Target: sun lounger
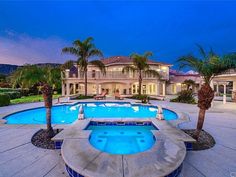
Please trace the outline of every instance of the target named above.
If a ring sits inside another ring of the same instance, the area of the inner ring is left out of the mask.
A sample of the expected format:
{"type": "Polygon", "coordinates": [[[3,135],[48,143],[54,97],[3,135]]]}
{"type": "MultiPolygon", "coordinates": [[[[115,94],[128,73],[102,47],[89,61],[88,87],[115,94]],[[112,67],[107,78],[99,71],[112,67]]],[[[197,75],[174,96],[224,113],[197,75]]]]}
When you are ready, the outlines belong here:
{"type": "Polygon", "coordinates": [[[124,98],[118,93],[120,92],[115,92],[115,94],[114,95],[116,100],[123,100],[124,98]]]}
{"type": "Polygon", "coordinates": [[[100,95],[97,95],[93,98],[96,100],[102,99],[106,99],[106,94],[108,93],[104,92],[100,95]]]}

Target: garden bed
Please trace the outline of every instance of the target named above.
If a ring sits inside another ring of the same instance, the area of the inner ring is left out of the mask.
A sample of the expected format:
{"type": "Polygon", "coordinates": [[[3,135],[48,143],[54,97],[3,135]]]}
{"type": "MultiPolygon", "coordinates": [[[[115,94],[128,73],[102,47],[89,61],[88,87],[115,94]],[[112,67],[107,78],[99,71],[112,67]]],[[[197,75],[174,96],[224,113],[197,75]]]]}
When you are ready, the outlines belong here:
{"type": "MultiPolygon", "coordinates": [[[[192,150],[195,151],[210,149],[210,148],[214,147],[215,143],[215,141],[213,137],[207,132],[203,130],[202,130],[200,134],[199,140],[195,143],[192,144],[192,150]]],[[[193,137],[195,130],[196,129],[182,129],[184,132],[192,137],[193,137]]]]}
{"type": "MultiPolygon", "coordinates": [[[[47,131],[44,129],[40,129],[39,131],[34,134],[31,140],[31,143],[36,146],[41,148],[48,149],[55,149],[55,146],[54,141],[51,140],[51,139],[47,137],[47,131]]],[[[60,132],[62,130],[60,129],[55,129],[54,132],[54,136],[60,132]]]]}

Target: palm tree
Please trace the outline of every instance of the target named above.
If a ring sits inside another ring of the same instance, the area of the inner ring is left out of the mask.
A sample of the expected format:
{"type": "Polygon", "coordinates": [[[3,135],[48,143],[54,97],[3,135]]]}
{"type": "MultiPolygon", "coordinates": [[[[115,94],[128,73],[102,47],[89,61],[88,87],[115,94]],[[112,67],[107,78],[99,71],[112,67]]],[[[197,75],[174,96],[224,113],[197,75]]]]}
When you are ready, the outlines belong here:
{"type": "Polygon", "coordinates": [[[54,88],[57,83],[59,79],[60,82],[60,72],[59,68],[43,67],[39,67],[35,65],[26,65],[16,70],[16,72],[12,74],[11,79],[12,83],[16,84],[14,85],[19,85],[23,88],[29,88],[36,84],[40,85],[43,96],[46,109],[47,132],[49,138],[53,137],[54,133],[51,124],[51,110],[52,104],[53,86],[54,88]]]}
{"type": "Polygon", "coordinates": [[[196,85],[195,81],[194,81],[190,79],[187,79],[181,84],[185,84],[187,86],[187,90],[189,90],[191,86],[194,87],[196,85]]]}
{"type": "Polygon", "coordinates": [[[63,64],[60,66],[62,67],[60,67],[62,72],[63,72],[67,69],[69,69],[74,65],[74,61],[73,60],[69,60],[67,61],[63,64]]]}
{"type": "Polygon", "coordinates": [[[105,65],[99,60],[94,60],[90,61],[91,58],[98,56],[102,57],[103,56],[101,51],[97,49],[93,43],[92,44],[93,39],[91,36],[83,41],[79,40],[74,41],[72,47],[66,47],[62,49],[63,54],[64,53],[68,53],[76,56],[77,58],[77,62],[80,69],[81,74],[84,76],[85,82],[85,96],[87,96],[87,79],[88,65],[90,64],[96,66],[100,69],[103,74],[105,74],[105,65]]]}
{"type": "Polygon", "coordinates": [[[141,95],[141,91],[143,76],[143,74],[151,75],[155,77],[161,77],[159,73],[157,71],[150,69],[149,65],[148,64],[148,57],[153,55],[152,54],[151,52],[146,52],[142,55],[137,54],[133,54],[130,56],[133,62],[133,64],[131,65],[125,66],[122,70],[123,73],[129,73],[130,71],[134,73],[135,72],[139,73],[138,74],[138,81],[139,83],[138,94],[141,95]]]}
{"type": "Polygon", "coordinates": [[[205,115],[206,110],[207,110],[211,107],[211,103],[214,97],[214,92],[210,85],[211,82],[214,77],[229,69],[235,68],[236,66],[236,54],[224,55],[226,56],[221,57],[214,53],[212,49],[208,52],[205,52],[205,51],[202,47],[198,45],[199,51],[199,52],[201,56],[200,58],[196,58],[195,56],[191,55],[184,56],[178,59],[178,61],[180,64],[180,68],[187,67],[189,67],[198,72],[202,77],[204,81],[204,84],[203,84],[198,92],[198,107],[200,108],[198,117],[198,121],[196,130],[194,136],[195,139],[198,140],[201,131],[204,123],[205,115]]]}

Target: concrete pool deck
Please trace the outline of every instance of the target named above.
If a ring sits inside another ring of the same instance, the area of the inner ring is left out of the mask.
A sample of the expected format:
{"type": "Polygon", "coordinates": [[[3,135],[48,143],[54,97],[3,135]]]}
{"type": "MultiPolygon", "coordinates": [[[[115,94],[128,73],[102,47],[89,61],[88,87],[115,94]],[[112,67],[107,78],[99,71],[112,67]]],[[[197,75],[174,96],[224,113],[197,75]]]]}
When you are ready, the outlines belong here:
{"type": "Polygon", "coordinates": [[[186,155],[186,150],[184,142],[194,142],[195,140],[180,130],[177,129],[166,121],[162,121],[155,119],[130,119],[122,119],[117,121],[117,119],[103,119],[90,119],[78,120],[72,125],[68,127],[54,137],[53,140],[59,141],[63,141],[62,150],[61,150],[63,159],[68,167],[69,167],[74,171],[84,176],[95,177],[108,177],[112,176],[117,177],[142,177],[146,174],[150,177],[158,177],[167,176],[180,167],[186,155]],[[89,125],[90,121],[104,123],[118,122],[122,121],[127,123],[136,122],[140,125],[140,123],[146,123],[148,122],[155,126],[158,130],[151,130],[157,141],[150,149],[136,154],[128,155],[111,155],[98,150],[91,145],[89,141],[91,130],[85,130],[88,125],[89,125]]]}
{"type": "MultiPolygon", "coordinates": [[[[16,176],[19,177],[26,177],[30,176],[39,177],[45,176],[50,177],[55,177],[53,176],[62,177],[67,176],[63,162],[63,161],[60,155],[60,150],[47,150],[38,148],[32,145],[30,141],[33,134],[41,127],[46,127],[41,125],[11,125],[1,124],[0,129],[0,177],[16,176]]],[[[205,130],[212,134],[216,141],[216,145],[212,149],[195,152],[188,151],[184,164],[182,172],[182,177],[230,177],[230,172],[236,172],[236,143],[235,139],[236,135],[236,103],[228,103],[224,105],[220,102],[215,102],[213,107],[207,112],[204,127],[205,130]]],[[[171,103],[164,101],[150,101],[155,104],[171,107],[187,113],[190,115],[191,122],[185,123],[180,125],[181,128],[195,128],[197,119],[198,109],[195,105],[191,105],[176,103],[171,103]]],[[[19,110],[41,106],[43,106],[43,103],[33,103],[31,104],[26,104],[9,106],[0,108],[0,117],[8,113],[19,110]]]]}

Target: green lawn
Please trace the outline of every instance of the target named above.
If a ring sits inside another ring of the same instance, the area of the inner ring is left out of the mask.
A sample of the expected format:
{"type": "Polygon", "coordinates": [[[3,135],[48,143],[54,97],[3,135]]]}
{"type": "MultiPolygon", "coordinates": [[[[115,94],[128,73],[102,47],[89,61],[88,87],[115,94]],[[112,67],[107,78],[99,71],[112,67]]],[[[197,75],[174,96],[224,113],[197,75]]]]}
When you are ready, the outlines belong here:
{"type": "MultiPolygon", "coordinates": [[[[30,96],[22,97],[20,98],[11,100],[11,104],[15,104],[28,103],[35,102],[39,102],[43,101],[43,96],[41,95],[34,95],[30,96]]],[[[59,97],[60,96],[62,95],[57,94],[55,95],[53,95],[53,99],[55,99],[59,97]]]]}

